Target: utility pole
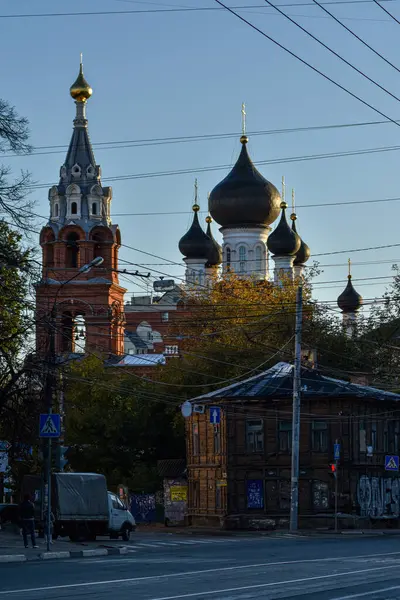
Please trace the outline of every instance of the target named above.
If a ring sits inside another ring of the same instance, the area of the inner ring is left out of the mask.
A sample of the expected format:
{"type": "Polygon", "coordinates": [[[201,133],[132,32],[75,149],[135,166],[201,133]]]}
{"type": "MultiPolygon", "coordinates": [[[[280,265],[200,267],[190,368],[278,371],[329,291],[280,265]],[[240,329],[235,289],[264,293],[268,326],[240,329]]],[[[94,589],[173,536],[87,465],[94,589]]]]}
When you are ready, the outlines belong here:
{"type": "MultiPolygon", "coordinates": [[[[51,312],[49,326],[49,348],[47,360],[47,371],[45,391],[45,396],[46,406],[48,414],[51,414],[53,405],[53,395],[55,388],[55,365],[56,361],[55,342],[56,318],[56,307],[54,303],[51,312]]],[[[51,438],[47,438],[47,459],[45,471],[45,482],[47,485],[47,510],[45,528],[47,539],[47,551],[50,552],[51,512],[51,477],[52,455],[52,442],[51,438]]]]}
{"type": "Polygon", "coordinates": [[[294,368],[293,375],[293,407],[292,430],[292,450],[291,473],[291,496],[290,519],[290,531],[297,531],[298,527],[299,482],[299,461],[300,439],[300,402],[301,380],[301,346],[302,324],[302,318],[303,290],[301,281],[297,289],[296,300],[295,346],[294,368]]]}

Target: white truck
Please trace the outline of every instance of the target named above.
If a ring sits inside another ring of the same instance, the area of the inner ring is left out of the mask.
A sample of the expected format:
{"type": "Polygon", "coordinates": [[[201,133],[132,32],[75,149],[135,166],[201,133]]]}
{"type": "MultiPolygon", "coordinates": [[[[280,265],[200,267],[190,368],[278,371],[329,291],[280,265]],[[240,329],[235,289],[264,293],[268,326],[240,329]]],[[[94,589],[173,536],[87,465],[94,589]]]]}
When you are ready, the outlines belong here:
{"type": "MultiPolygon", "coordinates": [[[[135,519],[128,509],[114,493],[107,491],[106,478],[102,474],[88,473],[54,473],[52,477],[52,496],[51,501],[52,511],[55,519],[53,532],[53,536],[69,536],[72,541],[85,540],[95,540],[97,536],[108,536],[112,539],[117,539],[121,536],[124,541],[128,541],[131,533],[136,527],[135,519]]],[[[37,498],[36,509],[36,520],[39,531],[44,532],[45,526],[42,518],[43,510],[40,504],[40,493],[35,493],[41,489],[40,477],[26,476],[24,480],[23,493],[29,492],[31,496],[37,498]]]]}

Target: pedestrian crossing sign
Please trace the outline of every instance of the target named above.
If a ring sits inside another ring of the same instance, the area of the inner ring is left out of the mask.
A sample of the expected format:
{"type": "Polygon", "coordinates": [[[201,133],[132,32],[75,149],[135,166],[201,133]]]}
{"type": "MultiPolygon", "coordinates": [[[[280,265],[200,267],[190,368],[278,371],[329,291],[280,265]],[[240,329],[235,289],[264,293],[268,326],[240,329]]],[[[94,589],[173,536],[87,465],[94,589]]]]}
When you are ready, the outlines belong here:
{"type": "Polygon", "coordinates": [[[388,455],[386,456],[385,457],[385,470],[388,471],[399,471],[399,456],[393,455],[392,456],[388,455]]]}
{"type": "Polygon", "coordinates": [[[61,419],[59,414],[52,413],[48,414],[40,414],[39,437],[44,438],[56,438],[60,437],[61,425],[61,419]]]}

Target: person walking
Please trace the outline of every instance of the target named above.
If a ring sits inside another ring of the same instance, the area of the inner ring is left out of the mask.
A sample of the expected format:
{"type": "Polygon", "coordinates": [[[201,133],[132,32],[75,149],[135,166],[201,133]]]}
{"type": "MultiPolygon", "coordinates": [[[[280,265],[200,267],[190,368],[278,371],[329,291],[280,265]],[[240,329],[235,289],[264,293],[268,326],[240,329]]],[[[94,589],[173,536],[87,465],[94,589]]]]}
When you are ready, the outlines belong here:
{"type": "Polygon", "coordinates": [[[20,517],[22,525],[22,530],[25,548],[28,548],[28,535],[30,535],[33,548],[38,548],[36,542],[35,531],[34,508],[34,504],[32,503],[28,494],[26,494],[23,501],[20,505],[19,510],[20,517]]]}

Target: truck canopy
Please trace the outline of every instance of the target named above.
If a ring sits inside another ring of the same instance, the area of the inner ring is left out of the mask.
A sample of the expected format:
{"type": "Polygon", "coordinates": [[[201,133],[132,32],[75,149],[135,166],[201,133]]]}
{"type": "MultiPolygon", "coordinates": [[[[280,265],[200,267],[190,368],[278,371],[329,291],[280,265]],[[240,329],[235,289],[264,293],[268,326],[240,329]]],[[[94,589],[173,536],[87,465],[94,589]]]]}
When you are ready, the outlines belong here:
{"type": "Polygon", "coordinates": [[[106,480],[103,475],[90,473],[57,473],[53,475],[53,498],[55,507],[56,519],[64,521],[69,520],[103,520],[108,521],[109,516],[108,503],[108,497],[106,480]]]}

